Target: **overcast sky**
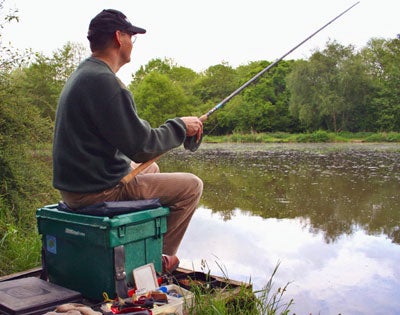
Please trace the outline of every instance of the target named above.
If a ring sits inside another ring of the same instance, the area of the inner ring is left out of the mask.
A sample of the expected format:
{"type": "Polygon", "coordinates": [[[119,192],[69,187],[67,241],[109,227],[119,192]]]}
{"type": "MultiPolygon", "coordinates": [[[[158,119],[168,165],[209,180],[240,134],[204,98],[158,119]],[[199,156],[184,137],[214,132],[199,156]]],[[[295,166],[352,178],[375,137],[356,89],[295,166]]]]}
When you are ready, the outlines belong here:
{"type": "MultiPolygon", "coordinates": [[[[41,52],[49,56],[68,42],[82,43],[87,46],[86,34],[90,20],[103,9],[112,8],[122,11],[133,24],[147,29],[147,33],[139,36],[134,46],[131,63],[123,67],[118,74],[125,83],[129,83],[131,74],[154,58],[172,58],[178,65],[187,67],[199,72],[213,65],[225,62],[234,67],[258,60],[275,61],[336,16],[359,0],[201,0],[194,1],[186,0],[79,0],[5,0],[5,8],[16,8],[21,22],[9,24],[2,31],[4,41],[10,41],[15,48],[31,48],[37,52],[41,52]]],[[[308,58],[314,49],[323,49],[328,40],[335,40],[346,46],[351,44],[358,48],[365,46],[370,39],[375,37],[393,39],[400,33],[400,0],[360,0],[359,4],[293,52],[286,59],[308,58]]]]}

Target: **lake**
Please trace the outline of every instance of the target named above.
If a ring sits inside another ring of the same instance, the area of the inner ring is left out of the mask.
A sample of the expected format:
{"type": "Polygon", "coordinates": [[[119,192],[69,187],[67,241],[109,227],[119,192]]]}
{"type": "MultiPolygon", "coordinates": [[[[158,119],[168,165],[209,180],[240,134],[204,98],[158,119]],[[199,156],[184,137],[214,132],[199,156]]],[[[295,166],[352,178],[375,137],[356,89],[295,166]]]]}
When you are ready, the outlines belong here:
{"type": "Polygon", "coordinates": [[[187,171],[197,175],[204,180],[204,193],[178,252],[182,267],[206,271],[233,279],[252,283],[255,291],[264,288],[277,265],[278,269],[273,279],[273,292],[287,285],[287,291],[283,294],[284,303],[294,300],[290,308],[290,314],[352,314],[400,314],[400,144],[215,144],[203,143],[195,153],[178,149],[163,156],[158,162],[162,171],[187,171]]]}

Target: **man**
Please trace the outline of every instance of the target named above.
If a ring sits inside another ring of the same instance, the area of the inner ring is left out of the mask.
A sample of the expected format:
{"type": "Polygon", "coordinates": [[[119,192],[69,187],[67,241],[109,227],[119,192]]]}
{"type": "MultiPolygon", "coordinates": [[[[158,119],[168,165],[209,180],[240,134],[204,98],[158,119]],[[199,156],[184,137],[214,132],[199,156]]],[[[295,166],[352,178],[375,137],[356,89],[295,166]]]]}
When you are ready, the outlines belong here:
{"type": "Polygon", "coordinates": [[[201,196],[203,187],[202,181],[195,175],[188,173],[160,173],[157,164],[153,163],[133,178],[129,178],[129,173],[141,163],[147,162],[165,152],[181,145],[187,137],[196,137],[200,140],[203,130],[202,121],[196,117],[185,117],[170,119],[158,128],[153,128],[138,116],[132,95],[115,75],[121,67],[129,62],[133,44],[132,40],[136,34],[145,34],[145,30],[131,24],[122,12],[109,9],[101,12],[92,19],[89,26],[88,37],[92,55],[81,63],[65,84],[58,103],[54,133],[53,154],[53,186],[60,190],[63,200],[70,208],[75,209],[105,201],[120,201],[158,198],[161,204],[170,207],[170,214],[167,219],[168,230],[164,236],[162,261],[164,271],[173,271],[179,264],[176,252],[201,196]]]}

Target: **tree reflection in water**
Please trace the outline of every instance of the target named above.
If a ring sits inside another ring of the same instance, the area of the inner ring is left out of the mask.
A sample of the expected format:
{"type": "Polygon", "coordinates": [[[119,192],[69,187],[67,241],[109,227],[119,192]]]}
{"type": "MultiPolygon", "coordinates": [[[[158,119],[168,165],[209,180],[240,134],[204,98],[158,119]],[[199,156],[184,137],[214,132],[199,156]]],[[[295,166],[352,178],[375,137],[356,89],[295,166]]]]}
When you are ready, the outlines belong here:
{"type": "Polygon", "coordinates": [[[238,208],[264,218],[306,218],[311,232],[323,232],[326,242],[333,242],[340,236],[361,229],[372,235],[383,233],[394,242],[400,244],[400,214],[398,210],[400,206],[400,146],[353,144],[336,144],[332,145],[320,144],[243,145],[202,144],[199,150],[194,153],[178,149],[167,154],[159,162],[163,171],[185,171],[194,173],[203,179],[205,188],[201,204],[221,214],[228,221],[233,210],[238,208]]]}

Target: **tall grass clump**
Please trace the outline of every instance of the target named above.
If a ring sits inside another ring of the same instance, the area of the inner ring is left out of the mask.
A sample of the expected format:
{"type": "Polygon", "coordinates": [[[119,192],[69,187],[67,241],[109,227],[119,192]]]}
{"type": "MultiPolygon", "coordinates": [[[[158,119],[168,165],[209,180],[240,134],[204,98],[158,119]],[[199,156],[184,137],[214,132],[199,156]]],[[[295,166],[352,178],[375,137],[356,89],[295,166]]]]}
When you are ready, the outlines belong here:
{"type": "Polygon", "coordinates": [[[387,132],[383,132],[381,133],[377,133],[369,135],[365,140],[365,142],[400,142],[400,133],[393,132],[385,133],[387,132]]]}
{"type": "MultiPolygon", "coordinates": [[[[290,311],[290,307],[293,303],[292,299],[288,302],[284,301],[283,296],[287,289],[288,283],[282,288],[274,290],[273,281],[279,266],[279,262],[274,270],[265,287],[260,290],[253,292],[251,283],[243,283],[239,286],[233,287],[229,284],[229,278],[226,271],[222,269],[220,265],[218,265],[222,272],[226,283],[226,287],[205,290],[204,286],[200,285],[195,281],[192,282],[190,290],[194,295],[194,302],[188,309],[188,315],[287,315],[290,311]]],[[[205,273],[209,276],[210,272],[205,273]]]]}
{"type": "Polygon", "coordinates": [[[341,131],[337,133],[337,136],[343,139],[350,140],[348,141],[355,140],[361,140],[366,138],[375,133],[371,132],[354,132],[356,133],[345,131],[341,131]]]}
{"type": "Polygon", "coordinates": [[[279,287],[275,292],[273,289],[273,279],[277,272],[277,271],[280,264],[279,261],[266,285],[262,290],[255,292],[257,295],[257,299],[260,303],[260,307],[258,308],[261,312],[258,314],[276,315],[278,314],[283,315],[287,315],[290,311],[290,306],[294,303],[292,298],[288,303],[282,298],[287,289],[289,282],[283,287],[279,287]]]}
{"type": "Polygon", "coordinates": [[[387,141],[390,142],[400,142],[400,133],[392,132],[391,132],[387,134],[387,141]]]}
{"type": "Polygon", "coordinates": [[[16,146],[8,146],[0,154],[0,173],[4,176],[0,184],[0,276],[36,267],[40,264],[40,250],[41,246],[37,228],[36,213],[36,209],[44,206],[49,203],[56,203],[59,199],[58,193],[54,189],[51,184],[51,174],[50,153],[42,147],[36,149],[34,145],[20,145],[16,146]]]}
{"type": "Polygon", "coordinates": [[[319,130],[314,132],[305,134],[301,134],[297,136],[297,142],[301,142],[301,143],[305,142],[318,143],[322,143],[329,142],[334,139],[333,138],[327,131],[321,130],[319,130]]]}

